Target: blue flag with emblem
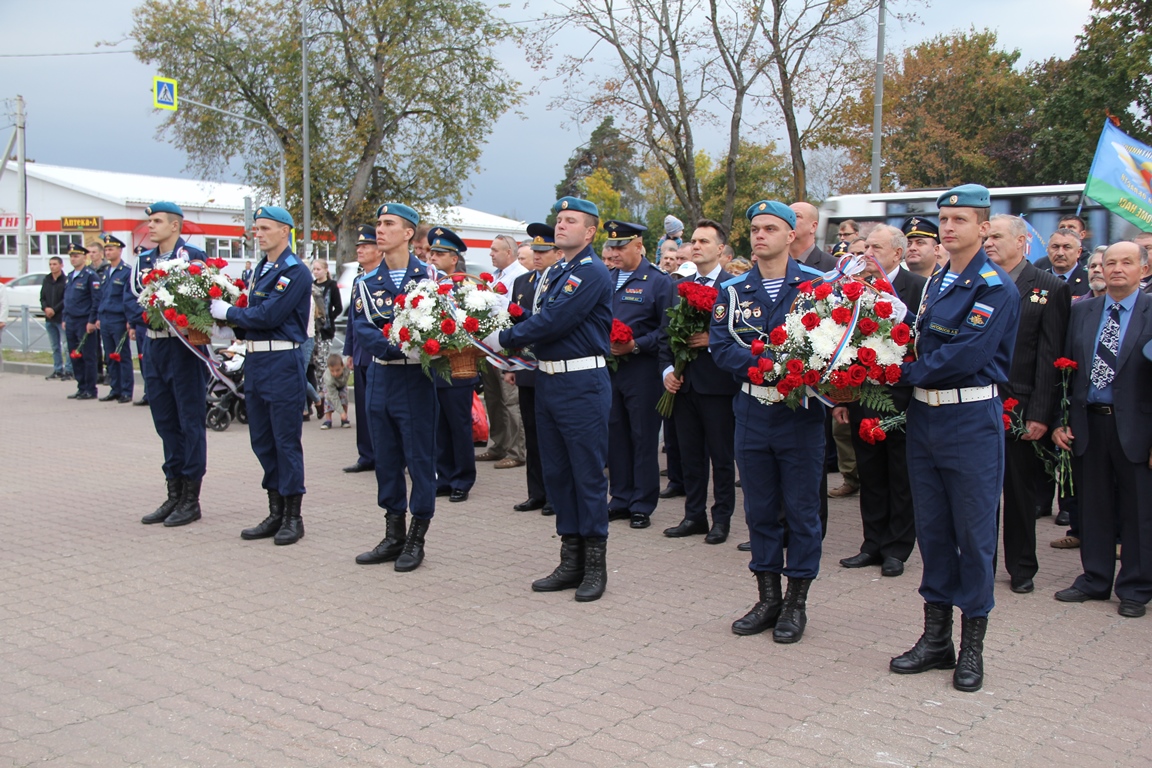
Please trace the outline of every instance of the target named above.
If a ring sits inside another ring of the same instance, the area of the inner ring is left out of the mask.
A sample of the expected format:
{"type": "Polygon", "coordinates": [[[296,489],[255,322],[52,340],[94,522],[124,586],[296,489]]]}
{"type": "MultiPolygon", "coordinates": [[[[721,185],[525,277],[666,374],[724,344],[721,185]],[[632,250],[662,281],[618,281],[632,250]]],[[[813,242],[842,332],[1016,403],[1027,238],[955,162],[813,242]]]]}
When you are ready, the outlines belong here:
{"type": "Polygon", "coordinates": [[[1084,196],[1090,198],[1138,227],[1142,231],[1152,231],[1152,148],[1135,140],[1120,130],[1110,120],[1106,120],[1084,190],[1084,196]]]}
{"type": "Polygon", "coordinates": [[[1024,223],[1026,230],[1026,240],[1024,248],[1025,258],[1030,262],[1034,263],[1046,256],[1046,243],[1044,239],[1036,229],[1022,215],[1020,218],[1024,223]]]}

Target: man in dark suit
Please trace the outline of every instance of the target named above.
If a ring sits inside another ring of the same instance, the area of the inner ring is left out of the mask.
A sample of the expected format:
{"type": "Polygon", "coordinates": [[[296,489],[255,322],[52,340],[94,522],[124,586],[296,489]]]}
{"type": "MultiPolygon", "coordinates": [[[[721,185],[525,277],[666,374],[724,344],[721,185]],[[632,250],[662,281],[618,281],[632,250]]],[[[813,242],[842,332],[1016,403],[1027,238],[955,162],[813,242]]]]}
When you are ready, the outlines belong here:
{"type": "Polygon", "coordinates": [[[987,256],[1013,279],[1020,295],[1019,323],[1008,381],[1004,386],[1005,397],[1017,400],[1016,412],[1022,415],[1028,433],[1017,439],[1007,436],[1005,443],[1005,474],[1002,530],[1004,562],[1013,592],[1030,593],[1034,588],[1033,578],[1038,570],[1035,539],[1036,501],[1045,483],[1045,469],[1032,444],[1044,437],[1056,413],[1059,397],[1058,386],[1060,378],[1053,363],[1060,355],[1066,331],[1071,300],[1069,286],[1058,278],[1037,268],[1025,259],[1026,229],[1023,220],[1016,216],[1000,214],[992,217],[984,245],[987,256]]]}
{"type": "MultiPolygon", "coordinates": [[[[666,336],[661,344],[660,359],[666,390],[677,394],[674,401],[673,419],[681,453],[683,480],[686,495],[684,520],[677,525],[663,531],[665,536],[676,538],[706,533],[706,543],[719,544],[726,541],[735,504],[734,416],[733,400],[740,386],[730,374],[717,367],[709,350],[709,333],[705,331],[691,338],[689,345],[699,350],[697,358],[688,364],[679,378],[673,370],[673,358],[666,336]],[[712,466],[713,494],[712,525],[709,529],[707,511],[708,461],[712,466]]],[[[721,283],[734,277],[720,268],[719,259],[728,237],[726,229],[716,221],[700,220],[692,236],[692,259],[697,268],[696,282],[719,289],[721,283]]]]}
{"type": "Polygon", "coordinates": [[[1089,292],[1089,283],[1086,267],[1078,261],[1081,253],[1081,242],[1078,234],[1074,229],[1057,229],[1049,239],[1047,246],[1048,258],[1051,264],[1050,272],[1067,284],[1073,297],[1079,296],[1089,292]]]}
{"type": "Polygon", "coordinates": [[[806,202],[797,202],[789,206],[796,216],[795,239],[790,245],[789,250],[790,256],[799,263],[812,267],[822,272],[827,272],[835,267],[837,260],[828,253],[819,249],[816,245],[815,238],[819,220],[819,210],[811,204],[806,202]]]}
{"type": "MultiPolygon", "coordinates": [[[[839,560],[844,568],[857,568],[879,564],[883,576],[900,576],[915,544],[915,523],[906,456],[906,439],[903,430],[892,430],[884,441],[870,444],[861,438],[859,431],[862,419],[886,416],[855,402],[833,409],[833,417],[840,423],[850,423],[853,443],[861,483],[860,508],[864,538],[858,554],[839,560]]],[[[868,261],[867,274],[871,281],[886,280],[909,311],[905,322],[917,315],[926,279],[900,267],[907,247],[907,239],[903,231],[892,226],[880,224],[868,235],[866,253],[877,261],[885,274],[879,274],[872,263],[868,261]]],[[[911,386],[893,386],[888,389],[897,411],[905,412],[913,395],[911,386]]]]}
{"type": "Polygon", "coordinates": [[[1148,261],[1147,251],[1132,241],[1111,245],[1103,257],[1107,294],[1075,305],[1072,312],[1064,354],[1078,364],[1072,378],[1069,427],[1057,426],[1052,437],[1057,446],[1082,458],[1082,498],[1086,502],[1081,512],[1081,558],[1084,571],[1070,587],[1054,594],[1063,603],[1109,599],[1114,588],[1120,602],[1118,615],[1133,618],[1145,616],[1147,602],[1152,598],[1152,496],[1152,420],[1148,416],[1148,394],[1152,389],[1152,362],[1146,356],[1152,337],[1152,297],[1139,290],[1140,277],[1148,261]],[[1115,574],[1115,543],[1118,523],[1122,547],[1119,574],[1115,574]]]}

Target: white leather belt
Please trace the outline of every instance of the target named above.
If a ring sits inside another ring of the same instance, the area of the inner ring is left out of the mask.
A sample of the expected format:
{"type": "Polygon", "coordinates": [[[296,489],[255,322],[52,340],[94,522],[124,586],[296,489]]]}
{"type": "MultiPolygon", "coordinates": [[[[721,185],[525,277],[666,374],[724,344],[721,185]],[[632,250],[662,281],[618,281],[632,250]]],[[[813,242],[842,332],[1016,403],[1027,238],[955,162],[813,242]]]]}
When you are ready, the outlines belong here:
{"type": "Polygon", "coordinates": [[[931,406],[935,406],[984,401],[992,399],[998,395],[998,389],[996,383],[981,387],[971,387],[945,390],[925,389],[916,386],[913,391],[914,398],[931,406]]]}
{"type": "Polygon", "coordinates": [[[245,341],[247,353],[255,353],[293,350],[299,348],[299,343],[285,340],[265,340],[261,341],[245,341]]]}
{"type": "Polygon", "coordinates": [[[147,337],[151,339],[170,338],[174,338],[178,335],[168,330],[156,330],[149,328],[147,331],[147,337]]]}
{"type": "Polygon", "coordinates": [[[373,362],[379,365],[418,365],[420,361],[410,359],[406,357],[404,358],[393,360],[387,360],[373,357],[373,362]]]}
{"type": "Polygon", "coordinates": [[[780,402],[785,399],[776,388],[756,385],[749,383],[742,385],[742,391],[750,395],[765,405],[772,405],[780,402]]]}
{"type": "Polygon", "coordinates": [[[601,356],[590,356],[575,359],[554,361],[538,360],[538,371],[553,375],[568,372],[572,372],[602,368],[606,366],[605,359],[601,356]]]}

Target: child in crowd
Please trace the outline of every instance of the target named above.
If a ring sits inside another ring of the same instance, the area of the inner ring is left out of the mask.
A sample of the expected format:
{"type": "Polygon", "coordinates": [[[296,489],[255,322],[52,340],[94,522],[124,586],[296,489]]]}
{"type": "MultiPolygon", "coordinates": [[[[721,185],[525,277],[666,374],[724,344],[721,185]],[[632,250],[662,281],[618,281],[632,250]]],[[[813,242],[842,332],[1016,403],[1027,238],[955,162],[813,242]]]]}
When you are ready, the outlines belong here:
{"type": "Polygon", "coordinates": [[[348,417],[348,396],[347,391],[349,372],[346,368],[342,356],[336,353],[328,355],[327,368],[323,376],[323,385],[325,393],[325,402],[324,407],[325,419],[321,425],[321,429],[332,429],[332,415],[335,411],[337,401],[341,408],[341,428],[351,427],[348,417]]]}

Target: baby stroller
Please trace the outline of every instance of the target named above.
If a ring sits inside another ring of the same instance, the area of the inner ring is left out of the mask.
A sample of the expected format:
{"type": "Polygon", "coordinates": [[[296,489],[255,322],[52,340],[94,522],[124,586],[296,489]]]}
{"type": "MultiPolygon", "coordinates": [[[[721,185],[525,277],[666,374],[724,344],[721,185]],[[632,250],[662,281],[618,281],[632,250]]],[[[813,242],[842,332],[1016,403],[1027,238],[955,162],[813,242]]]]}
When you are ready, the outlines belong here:
{"type": "Polygon", "coordinates": [[[245,401],[243,397],[243,376],[245,357],[245,345],[239,342],[216,353],[220,361],[220,371],[234,383],[239,394],[235,393],[225,384],[214,377],[210,377],[207,389],[207,409],[206,425],[214,431],[225,431],[234,419],[244,424],[248,422],[245,401]]]}

